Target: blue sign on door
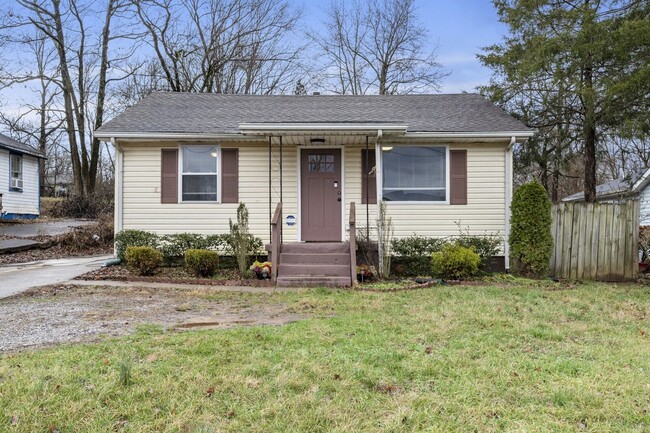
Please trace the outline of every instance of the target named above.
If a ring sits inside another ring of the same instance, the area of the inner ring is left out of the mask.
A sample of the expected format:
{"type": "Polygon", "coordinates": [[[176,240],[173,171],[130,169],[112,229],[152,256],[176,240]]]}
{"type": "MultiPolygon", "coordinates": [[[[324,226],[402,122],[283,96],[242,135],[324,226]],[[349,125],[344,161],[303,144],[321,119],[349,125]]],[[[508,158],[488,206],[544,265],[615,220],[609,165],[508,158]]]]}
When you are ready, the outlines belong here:
{"type": "Polygon", "coordinates": [[[287,215],[286,220],[286,224],[289,226],[294,226],[296,221],[294,215],[287,215]]]}

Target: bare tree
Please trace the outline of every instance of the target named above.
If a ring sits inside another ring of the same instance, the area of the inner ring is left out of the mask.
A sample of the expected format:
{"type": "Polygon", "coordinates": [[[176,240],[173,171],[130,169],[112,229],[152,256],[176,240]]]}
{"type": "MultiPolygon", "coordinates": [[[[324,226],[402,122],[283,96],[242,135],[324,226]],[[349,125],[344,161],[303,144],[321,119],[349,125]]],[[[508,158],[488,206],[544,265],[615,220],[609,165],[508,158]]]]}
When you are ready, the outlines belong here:
{"type": "MultiPolygon", "coordinates": [[[[114,20],[121,12],[126,11],[127,0],[106,0],[100,3],[82,0],[17,0],[15,10],[5,16],[0,31],[10,38],[13,49],[20,49],[31,40],[30,35],[36,32],[40,34],[46,48],[56,54],[55,76],[50,72],[50,81],[59,87],[57,95],[47,104],[61,110],[71,162],[75,191],[81,194],[90,193],[94,190],[101,151],[100,141],[93,137],[93,131],[103,123],[104,118],[108,83],[120,79],[119,74],[111,76],[109,69],[111,61],[119,62],[130,55],[138,44],[133,44],[120,54],[111,58],[109,54],[111,42],[118,38],[130,38],[130,33],[113,34],[114,20]],[[16,37],[9,37],[13,33],[17,33],[16,37]],[[102,27],[95,26],[98,21],[102,27]]],[[[8,85],[43,79],[43,74],[35,74],[27,67],[9,74],[4,82],[8,85]]]]}
{"type": "Polygon", "coordinates": [[[334,0],[326,11],[325,34],[311,33],[307,34],[319,49],[319,57],[325,58],[324,73],[332,91],[339,94],[363,94],[370,93],[387,94],[410,93],[425,91],[438,91],[443,78],[447,75],[438,61],[435,46],[429,42],[427,30],[418,20],[414,0],[370,0],[365,6],[355,0],[350,6],[341,0],[334,0]]]}
{"type": "Polygon", "coordinates": [[[286,0],[132,0],[140,21],[148,34],[149,43],[169,88],[173,91],[211,92],[220,93],[269,93],[291,91],[300,73],[299,55],[303,47],[293,44],[287,34],[293,31],[301,11],[294,10],[286,0]]]}

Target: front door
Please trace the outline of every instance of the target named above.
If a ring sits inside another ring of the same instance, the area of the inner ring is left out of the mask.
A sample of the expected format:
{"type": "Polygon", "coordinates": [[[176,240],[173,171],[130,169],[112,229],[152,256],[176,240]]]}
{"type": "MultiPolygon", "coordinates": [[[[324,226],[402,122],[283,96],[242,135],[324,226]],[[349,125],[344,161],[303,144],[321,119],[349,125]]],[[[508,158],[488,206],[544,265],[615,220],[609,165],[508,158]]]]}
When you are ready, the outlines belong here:
{"type": "Polygon", "coordinates": [[[341,241],[342,237],[341,226],[342,187],[341,182],[341,149],[302,149],[301,154],[301,237],[302,241],[341,241]]]}

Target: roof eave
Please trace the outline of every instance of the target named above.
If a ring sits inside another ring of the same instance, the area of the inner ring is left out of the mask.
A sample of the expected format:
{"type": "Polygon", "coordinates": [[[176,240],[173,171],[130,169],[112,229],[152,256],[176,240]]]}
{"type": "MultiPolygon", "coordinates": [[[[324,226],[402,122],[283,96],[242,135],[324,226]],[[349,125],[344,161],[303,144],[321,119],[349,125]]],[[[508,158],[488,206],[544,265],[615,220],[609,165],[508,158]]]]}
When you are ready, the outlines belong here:
{"type": "Polygon", "coordinates": [[[11,152],[16,153],[27,155],[43,159],[47,159],[47,157],[37,151],[32,151],[21,149],[13,148],[15,147],[5,145],[0,143],[0,148],[7,150],[11,152]]]}

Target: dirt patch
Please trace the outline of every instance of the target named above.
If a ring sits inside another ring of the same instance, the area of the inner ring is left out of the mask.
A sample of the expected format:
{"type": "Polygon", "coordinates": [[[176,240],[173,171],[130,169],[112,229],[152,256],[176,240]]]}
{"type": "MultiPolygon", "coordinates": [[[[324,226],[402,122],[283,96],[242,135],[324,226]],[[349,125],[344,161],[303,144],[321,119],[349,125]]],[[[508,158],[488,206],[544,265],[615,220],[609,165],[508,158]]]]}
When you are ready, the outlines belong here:
{"type": "Polygon", "coordinates": [[[270,303],[251,303],[250,298],[239,297],[212,299],[206,295],[210,293],[209,289],[192,291],[180,289],[123,288],[94,286],[57,285],[33,289],[16,296],[0,300],[0,314],[5,320],[0,321],[0,352],[66,343],[95,341],[103,337],[116,337],[134,332],[140,324],[155,324],[169,330],[216,328],[223,329],[236,326],[279,325],[303,319],[308,316],[290,311],[284,304],[270,303]]]}
{"type": "Polygon", "coordinates": [[[162,267],[157,270],[153,276],[140,276],[130,270],[125,266],[113,266],[105,268],[100,268],[74,278],[78,280],[107,281],[150,282],[180,284],[193,284],[227,286],[273,287],[275,285],[269,280],[260,280],[253,278],[240,278],[238,271],[233,269],[221,269],[211,278],[198,278],[183,267],[162,267]]]}

